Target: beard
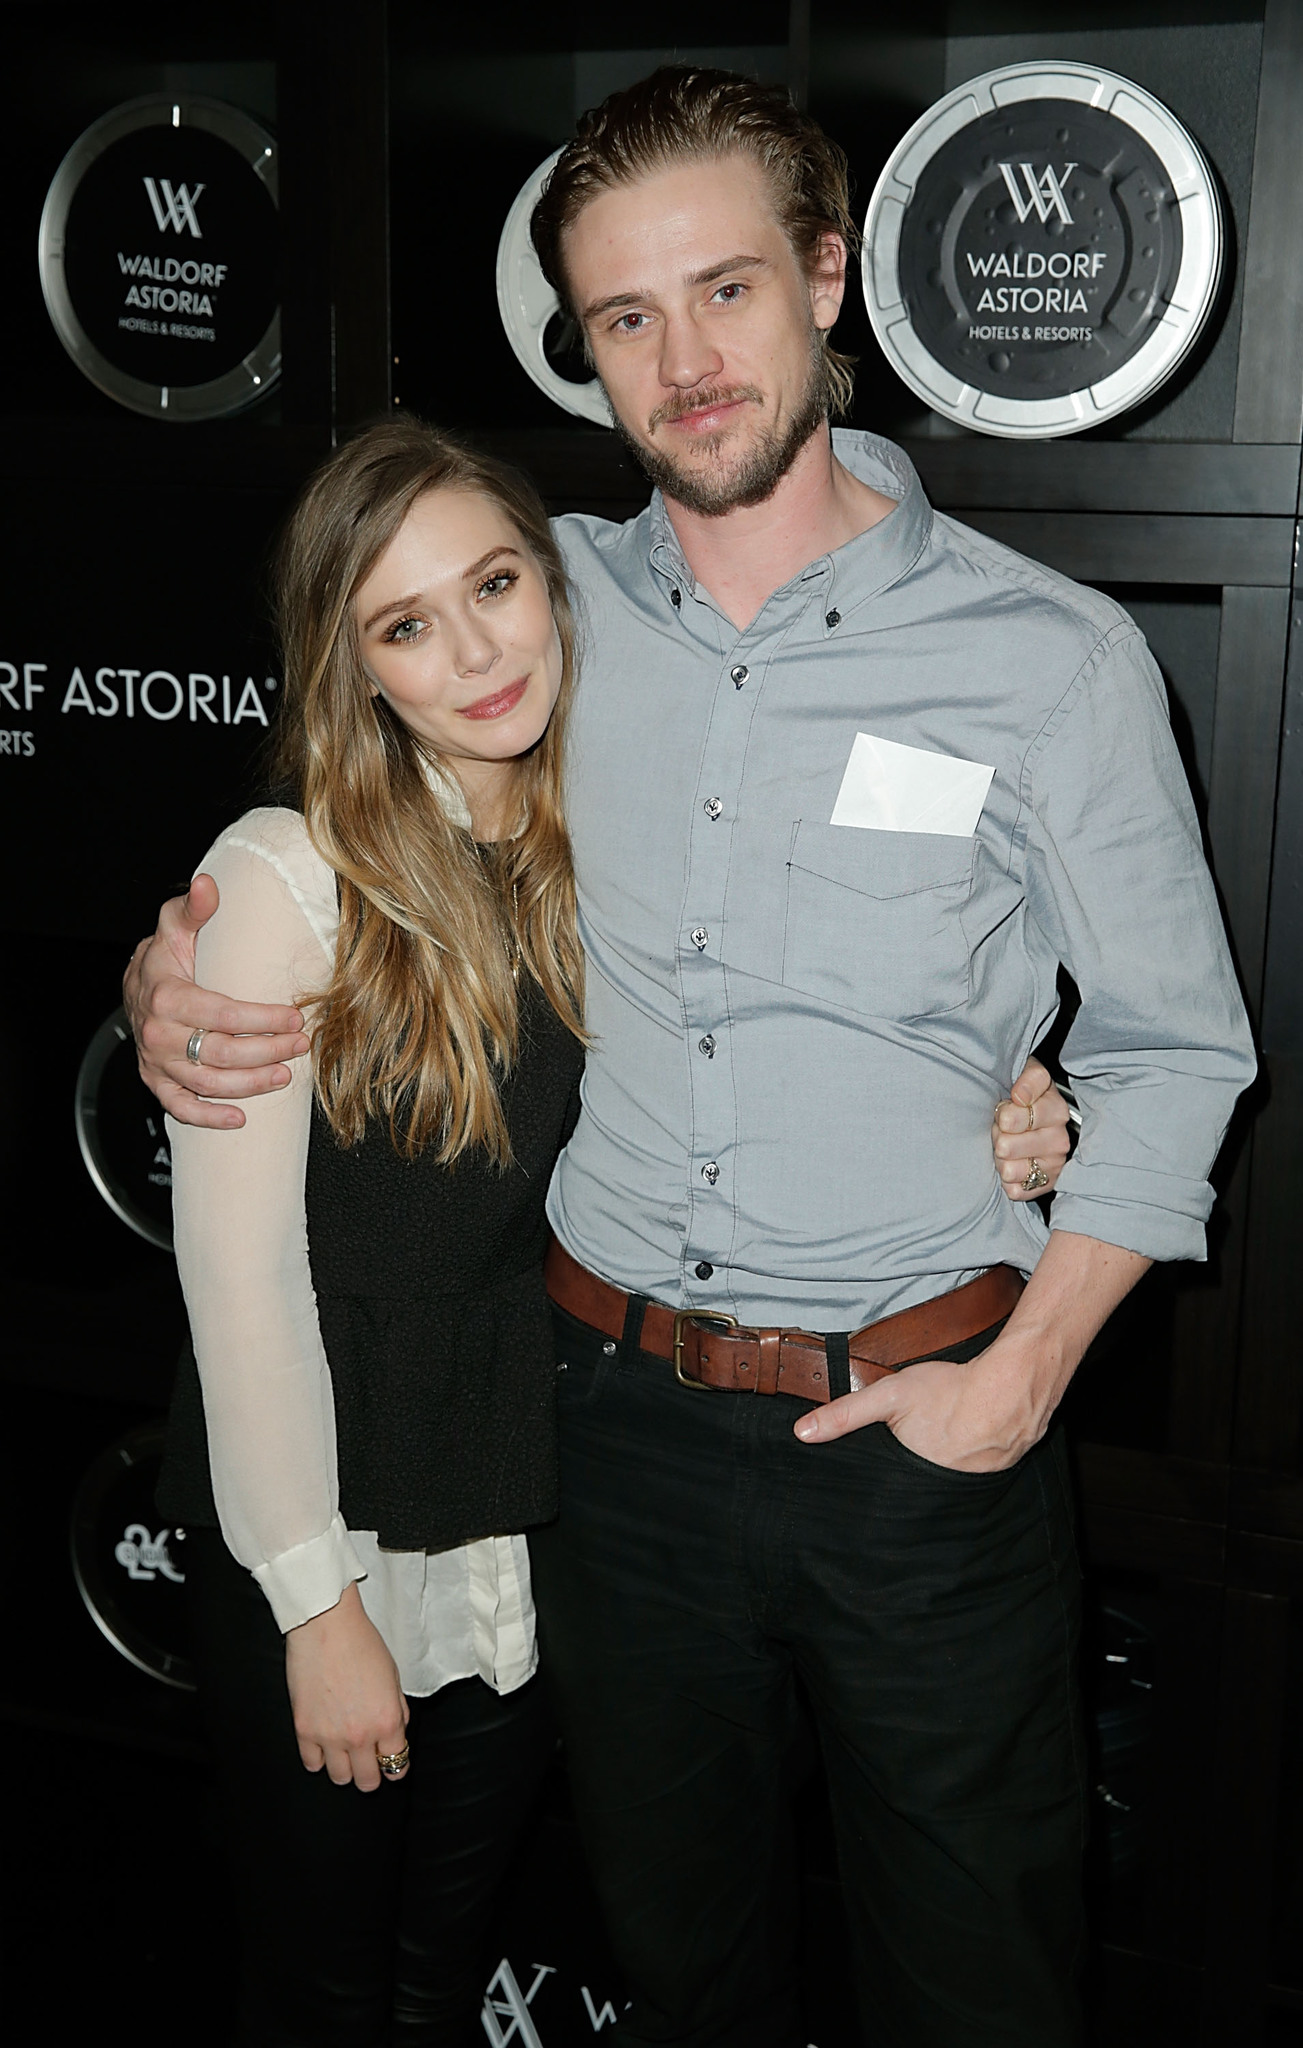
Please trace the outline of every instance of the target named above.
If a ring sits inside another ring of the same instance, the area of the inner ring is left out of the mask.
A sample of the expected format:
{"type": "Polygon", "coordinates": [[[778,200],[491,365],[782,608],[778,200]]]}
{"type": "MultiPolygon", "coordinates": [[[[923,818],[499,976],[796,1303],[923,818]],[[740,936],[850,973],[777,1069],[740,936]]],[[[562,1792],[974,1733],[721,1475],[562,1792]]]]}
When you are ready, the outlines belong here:
{"type": "MultiPolygon", "coordinates": [[[[612,407],[612,420],[623,442],[654,487],[687,511],[711,518],[739,508],[757,505],[767,500],[829,413],[829,392],[822,348],[817,343],[812,347],[806,383],[795,409],[782,428],[765,427],[737,457],[723,455],[727,434],[707,438],[698,445],[707,460],[688,463],[648,447],[635,438],[612,407]]],[[[649,423],[650,429],[708,405],[745,399],[763,406],[763,395],[756,387],[745,385],[692,392],[659,408],[649,423]]]]}

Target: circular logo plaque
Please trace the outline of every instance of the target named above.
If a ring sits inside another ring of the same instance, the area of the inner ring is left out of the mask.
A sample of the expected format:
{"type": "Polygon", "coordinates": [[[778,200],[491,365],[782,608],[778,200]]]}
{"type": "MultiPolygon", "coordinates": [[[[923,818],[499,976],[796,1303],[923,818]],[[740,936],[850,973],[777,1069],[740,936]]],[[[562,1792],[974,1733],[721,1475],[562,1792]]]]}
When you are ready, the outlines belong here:
{"type": "Polygon", "coordinates": [[[1221,267],[1223,230],[1215,182],[1196,144],[1174,117],[1143,89],[1116,75],[1081,64],[1034,62],[992,71],[960,87],[933,106],[905,136],[879,178],[865,224],[862,285],[875,334],[898,375],[934,410],[968,428],[1007,438],[1051,437],[1081,431],[1138,404],[1170,376],[1197,338],[1215,298],[1221,267]]]}
{"type": "Polygon", "coordinates": [[[509,211],[501,233],[497,259],[497,292],[501,321],[516,357],[533,382],[563,410],[608,428],[612,420],[602,385],[583,362],[581,338],[573,332],[573,325],[562,312],[556,294],[543,275],[529,233],[530,218],[548,176],[562,151],[554,151],[523,185],[509,211]]]}
{"type": "Polygon", "coordinates": [[[96,1188],[115,1215],[145,1240],[163,1250],[172,1250],[172,1173],[169,1141],[161,1109],[140,1079],[125,1010],[120,1007],[103,1023],[90,1042],[78,1073],[75,1102],[76,1131],[83,1161],[96,1188]]]}
{"type": "Polygon", "coordinates": [[[231,414],[264,394],[280,373],[276,151],[271,137],[250,117],[223,104],[192,97],[150,97],[118,106],[80,136],[55,175],[43,210],[39,246],[41,280],[51,320],[65,348],[92,383],[130,409],[167,420],[195,421],[231,414]]]}
{"type": "Polygon", "coordinates": [[[74,1578],[90,1617],[111,1646],[139,1670],[178,1690],[195,1691],[196,1681],[190,1655],[188,1620],[183,1595],[186,1561],[184,1529],[159,1526],[154,1494],[161,1468],[165,1437],[163,1423],[143,1423],[104,1451],[86,1473],[73,1503],[70,1534],[74,1578]]]}

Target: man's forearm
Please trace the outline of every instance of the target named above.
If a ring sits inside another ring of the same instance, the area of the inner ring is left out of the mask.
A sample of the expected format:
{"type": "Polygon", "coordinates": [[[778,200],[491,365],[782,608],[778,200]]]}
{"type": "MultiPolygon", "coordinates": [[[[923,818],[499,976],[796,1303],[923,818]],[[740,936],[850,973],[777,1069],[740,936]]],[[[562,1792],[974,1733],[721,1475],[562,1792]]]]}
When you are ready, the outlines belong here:
{"type": "Polygon", "coordinates": [[[1153,1262],[1147,1258],[1081,1234],[1055,1230],[1014,1312],[989,1348],[969,1362],[924,1361],[807,1413],[794,1424],[796,1435],[815,1444],[877,1422],[885,1422],[906,1445],[927,1460],[959,1470],[988,1471],[1003,1469],[1020,1459],[1044,1434],[1076,1368],[1103,1323],[1153,1262]]]}
{"type": "Polygon", "coordinates": [[[1025,1380],[1039,1434],[1058,1405],[1081,1359],[1105,1322],[1153,1263],[1149,1258],[1076,1232],[1053,1230],[1048,1243],[999,1339],[981,1359],[992,1375],[1007,1372],[1025,1380]]]}

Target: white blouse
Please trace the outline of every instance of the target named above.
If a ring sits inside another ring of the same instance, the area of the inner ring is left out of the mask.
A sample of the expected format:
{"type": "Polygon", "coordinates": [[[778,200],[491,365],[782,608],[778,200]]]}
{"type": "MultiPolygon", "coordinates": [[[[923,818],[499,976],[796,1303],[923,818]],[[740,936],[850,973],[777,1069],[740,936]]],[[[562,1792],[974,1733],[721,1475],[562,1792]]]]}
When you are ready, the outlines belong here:
{"type": "MultiPolygon", "coordinates": [[[[522,1535],[488,1538],[436,1553],[385,1551],[373,1531],[348,1529],[340,1517],[333,1398],[309,1267],[305,1204],[305,1176],[313,1096],[310,1060],[294,1061],[288,1088],[241,1102],[247,1122],[240,1131],[208,1131],[168,1121],[172,1155],[175,1247],[202,1386],[215,1500],[224,1538],[236,1559],[254,1573],[283,1632],[335,1605],[348,1584],[356,1580],[364,1607],[389,1647],[406,1693],[423,1696],[456,1679],[477,1675],[501,1694],[517,1689],[536,1668],[535,1630],[526,1541],[522,1535]]],[[[285,808],[253,809],[220,835],[200,866],[218,882],[222,905],[198,937],[196,971],[199,984],[251,1001],[289,1005],[325,983],[333,966],[337,925],[335,876],[312,847],[302,816],[285,808]]]]}

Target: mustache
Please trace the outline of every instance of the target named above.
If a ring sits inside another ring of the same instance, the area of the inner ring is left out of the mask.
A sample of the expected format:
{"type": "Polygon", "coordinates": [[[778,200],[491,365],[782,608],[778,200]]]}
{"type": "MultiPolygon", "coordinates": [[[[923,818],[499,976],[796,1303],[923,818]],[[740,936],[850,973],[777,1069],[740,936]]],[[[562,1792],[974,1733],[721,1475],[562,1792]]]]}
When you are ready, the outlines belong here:
{"type": "Polygon", "coordinates": [[[653,434],[661,424],[672,423],[691,413],[734,402],[747,401],[763,406],[763,394],[756,386],[740,385],[735,387],[720,387],[701,392],[677,394],[655,410],[648,420],[648,432],[653,434]]]}

